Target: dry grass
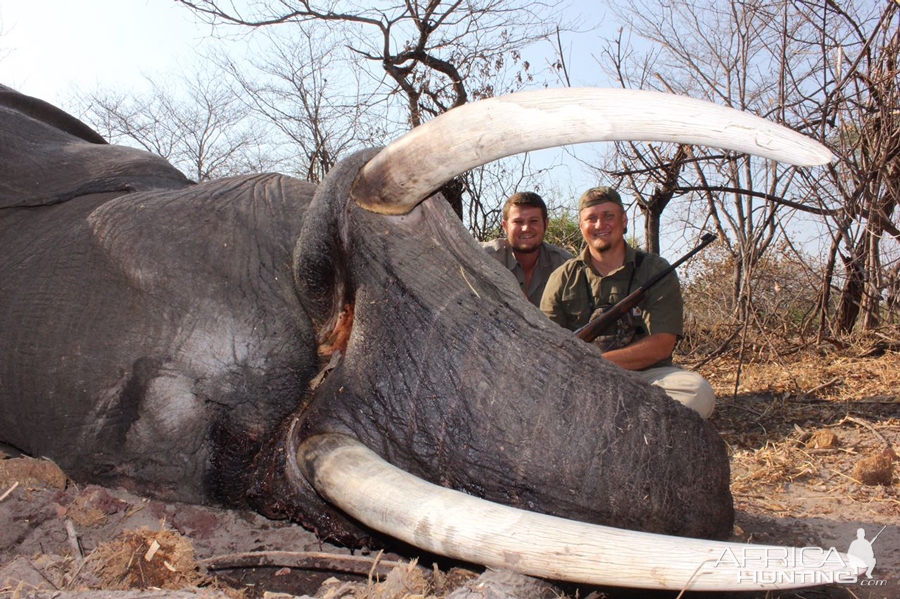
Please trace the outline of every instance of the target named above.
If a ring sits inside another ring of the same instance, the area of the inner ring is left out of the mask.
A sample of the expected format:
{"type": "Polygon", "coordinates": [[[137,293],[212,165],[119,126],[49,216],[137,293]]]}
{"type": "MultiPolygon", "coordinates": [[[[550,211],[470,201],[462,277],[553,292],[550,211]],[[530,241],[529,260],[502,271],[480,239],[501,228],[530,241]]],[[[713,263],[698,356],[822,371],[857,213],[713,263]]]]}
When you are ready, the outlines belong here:
{"type": "Polygon", "coordinates": [[[797,351],[773,360],[750,361],[742,365],[738,394],[733,394],[738,370],[734,356],[719,358],[699,370],[710,380],[720,399],[712,421],[728,445],[732,461],[732,489],[737,509],[773,515],[799,517],[810,515],[834,514],[843,510],[855,516],[867,513],[900,521],[900,488],[895,451],[900,450],[900,421],[897,417],[900,388],[900,353],[887,353],[879,357],[866,358],[855,356],[853,350],[842,352],[797,351]],[[861,474],[867,463],[879,469],[876,477],[861,474]],[[886,484],[864,484],[876,480],[886,484]]]}
{"type": "Polygon", "coordinates": [[[35,459],[26,457],[11,459],[0,459],[0,496],[8,488],[17,483],[23,488],[43,487],[45,484],[58,489],[65,489],[67,481],[67,477],[54,462],[44,459],[35,459]]]}
{"type": "MultiPolygon", "coordinates": [[[[761,394],[772,393],[809,394],[821,399],[836,401],[900,403],[900,353],[890,352],[875,358],[858,357],[851,352],[822,352],[809,350],[780,357],[776,360],[770,359],[759,360],[747,359],[741,369],[738,394],[746,393],[761,394]]],[[[736,356],[732,355],[725,358],[713,361],[702,369],[703,374],[709,379],[720,396],[729,396],[733,394],[738,371],[736,356]]]]}
{"type": "Polygon", "coordinates": [[[128,530],[112,541],[99,545],[91,555],[91,560],[96,566],[96,573],[104,588],[116,590],[157,588],[166,589],[177,589],[200,586],[208,581],[198,572],[192,541],[172,531],[152,531],[144,528],[136,530],[128,530]]]}

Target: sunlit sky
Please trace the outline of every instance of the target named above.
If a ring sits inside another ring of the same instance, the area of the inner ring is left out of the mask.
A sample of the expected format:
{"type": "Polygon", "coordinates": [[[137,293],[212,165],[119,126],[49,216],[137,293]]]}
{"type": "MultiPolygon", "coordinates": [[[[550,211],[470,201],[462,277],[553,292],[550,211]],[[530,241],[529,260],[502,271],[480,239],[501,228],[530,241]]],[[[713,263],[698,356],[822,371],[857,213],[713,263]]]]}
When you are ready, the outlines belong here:
{"type": "MultiPolygon", "coordinates": [[[[148,90],[147,76],[159,80],[189,72],[203,61],[201,53],[218,45],[210,26],[200,21],[192,12],[170,0],[0,0],[0,82],[26,94],[41,98],[64,109],[73,110],[72,96],[77,88],[86,93],[96,89],[132,90],[136,93],[148,90]]],[[[563,41],[574,83],[580,85],[603,85],[606,81],[592,57],[601,34],[614,35],[616,28],[605,16],[601,0],[569,0],[570,9],[560,15],[562,21],[572,23],[582,31],[563,33],[563,41]],[[594,27],[603,22],[604,31],[594,27]]],[[[561,170],[556,191],[566,197],[597,183],[591,174],[576,166],[561,170]]],[[[540,68],[552,54],[550,42],[544,42],[525,56],[540,68]]],[[[532,161],[549,164],[560,161],[561,149],[532,153],[532,161]]],[[[226,52],[240,52],[241,44],[225,44],[226,52]]],[[[600,147],[578,151],[598,152],[600,147]]]]}
{"type": "Polygon", "coordinates": [[[125,86],[142,82],[142,75],[174,70],[203,43],[209,28],[196,23],[190,12],[166,0],[0,0],[0,52],[0,83],[59,105],[73,86],[89,89],[97,86],[125,86]]]}
{"type": "MultiPolygon", "coordinates": [[[[65,109],[75,88],[88,91],[98,87],[141,90],[148,84],[144,77],[162,77],[190,71],[198,62],[198,52],[215,43],[210,26],[201,22],[188,10],[170,0],[0,0],[0,83],[48,101],[65,109]]],[[[573,0],[563,20],[573,21],[584,31],[563,35],[570,67],[576,85],[610,85],[593,58],[601,43],[601,37],[613,37],[618,26],[607,17],[602,0],[573,0]],[[593,26],[602,22],[602,29],[593,26]]],[[[572,165],[554,177],[560,197],[577,197],[579,190],[597,183],[590,174],[572,165]]],[[[549,150],[532,154],[533,160],[555,161],[559,150],[549,150]]],[[[595,154],[598,150],[578,149],[581,156],[586,151],[595,154]]],[[[538,50],[549,55],[549,45],[538,50]]]]}
{"type": "MultiPolygon", "coordinates": [[[[195,62],[197,51],[210,44],[211,28],[194,17],[190,11],[170,0],[0,0],[0,83],[56,104],[63,104],[74,86],[86,90],[98,87],[123,87],[144,85],[143,75],[155,76],[186,71],[195,62]]],[[[579,24],[602,21],[603,11],[598,1],[580,0],[572,3],[572,14],[577,15],[579,24]]],[[[564,43],[583,44],[588,49],[597,38],[596,33],[585,33],[564,39],[564,43]]],[[[572,60],[585,60],[584,70],[599,71],[588,65],[590,50],[575,52],[572,60]]]]}

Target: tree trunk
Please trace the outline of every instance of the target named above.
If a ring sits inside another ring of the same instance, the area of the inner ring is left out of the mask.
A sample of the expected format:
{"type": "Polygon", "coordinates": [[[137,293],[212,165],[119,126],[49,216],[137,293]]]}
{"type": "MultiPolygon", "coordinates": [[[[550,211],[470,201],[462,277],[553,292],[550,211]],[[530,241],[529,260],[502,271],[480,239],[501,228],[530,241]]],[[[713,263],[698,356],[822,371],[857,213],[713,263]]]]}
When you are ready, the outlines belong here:
{"type": "Polygon", "coordinates": [[[660,234],[660,226],[662,210],[664,206],[657,203],[652,203],[648,205],[639,205],[644,218],[645,251],[658,255],[660,251],[660,244],[659,240],[660,234]]]}
{"type": "Polygon", "coordinates": [[[865,249],[868,235],[864,234],[863,238],[854,246],[853,257],[844,259],[847,278],[842,290],[835,319],[836,330],[842,333],[849,333],[853,329],[860,311],[865,283],[865,275],[863,265],[865,258],[865,249]]]}
{"type": "Polygon", "coordinates": [[[817,336],[817,344],[820,344],[824,338],[828,321],[827,319],[831,300],[831,289],[839,244],[840,237],[839,234],[833,238],[828,260],[822,278],[822,286],[819,298],[819,305],[816,307],[819,312],[819,324],[817,336]]]}
{"type": "Polygon", "coordinates": [[[740,300],[743,286],[743,264],[737,255],[733,260],[734,266],[732,276],[732,292],[731,296],[732,308],[732,312],[736,320],[740,320],[742,311],[741,302],[740,300]]]}
{"type": "Polygon", "coordinates": [[[439,191],[447,201],[457,216],[462,220],[463,218],[463,196],[464,186],[460,178],[458,177],[452,179],[441,187],[439,191]]]}
{"type": "Polygon", "coordinates": [[[661,216],[666,207],[671,200],[678,185],[679,176],[685,160],[688,155],[688,146],[679,145],[670,162],[663,166],[664,178],[661,184],[655,188],[649,200],[645,202],[639,202],[639,207],[644,217],[645,247],[646,251],[658,255],[660,251],[660,228],[661,216]]]}
{"type": "Polygon", "coordinates": [[[866,269],[865,292],[863,298],[863,328],[867,331],[874,330],[880,324],[880,314],[881,294],[879,282],[881,271],[882,273],[880,258],[879,243],[881,236],[879,230],[868,236],[866,259],[866,269]]]}

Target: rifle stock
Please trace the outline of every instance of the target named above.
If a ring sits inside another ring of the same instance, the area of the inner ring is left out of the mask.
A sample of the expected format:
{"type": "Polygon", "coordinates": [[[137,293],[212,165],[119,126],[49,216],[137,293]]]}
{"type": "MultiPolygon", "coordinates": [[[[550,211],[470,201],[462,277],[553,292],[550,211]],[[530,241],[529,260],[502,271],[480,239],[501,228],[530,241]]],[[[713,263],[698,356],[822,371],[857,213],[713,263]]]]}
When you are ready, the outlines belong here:
{"type": "Polygon", "coordinates": [[[620,318],[629,310],[639,303],[644,297],[647,289],[639,288],[604,312],[599,316],[584,326],[575,331],[575,335],[581,339],[590,343],[595,339],[620,318]]]}
{"type": "Polygon", "coordinates": [[[629,310],[642,301],[649,289],[667,276],[683,263],[714,241],[717,237],[710,232],[702,236],[699,244],[687,254],[656,275],[652,279],[608,309],[595,319],[574,332],[577,337],[589,343],[593,341],[605,330],[629,310]]]}

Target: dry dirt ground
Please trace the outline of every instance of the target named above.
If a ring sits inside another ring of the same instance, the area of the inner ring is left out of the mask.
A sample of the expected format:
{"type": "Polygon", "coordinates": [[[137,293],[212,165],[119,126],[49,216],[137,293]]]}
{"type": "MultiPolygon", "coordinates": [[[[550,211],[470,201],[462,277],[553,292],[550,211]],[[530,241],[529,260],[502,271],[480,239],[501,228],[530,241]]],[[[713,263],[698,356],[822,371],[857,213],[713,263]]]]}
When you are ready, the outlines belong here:
{"type": "Polygon", "coordinates": [[[712,421],[729,446],[732,468],[732,490],[737,511],[735,538],[755,542],[833,547],[844,553],[862,528],[868,541],[881,532],[871,547],[878,561],[871,580],[857,585],[841,585],[769,596],[900,598],[900,467],[896,457],[900,450],[900,354],[892,353],[866,358],[854,357],[854,352],[808,352],[744,365],[736,390],[737,369],[730,359],[699,368],[712,383],[720,399],[712,421]]]}
{"type": "MultiPolygon", "coordinates": [[[[25,458],[0,459],[0,596],[56,598],[93,597],[288,596],[399,598],[432,596],[472,599],[479,597],[673,597],[677,594],[551,585],[523,577],[438,561],[432,556],[419,556],[418,564],[407,562],[416,556],[408,547],[399,554],[355,554],[317,541],[311,533],[287,523],[270,521],[251,513],[156,501],[120,490],[74,484],[50,462],[25,458]]],[[[878,561],[869,584],[831,585],[789,592],[731,593],[730,597],[900,598],[900,485],[895,451],[900,449],[900,355],[890,354],[868,359],[815,355],[743,365],[735,396],[736,365],[724,358],[701,366],[721,397],[713,422],[728,444],[732,459],[732,488],[738,513],[734,540],[784,545],[833,547],[844,553],[861,527],[869,540],[881,531],[872,546],[878,561]]]]}

